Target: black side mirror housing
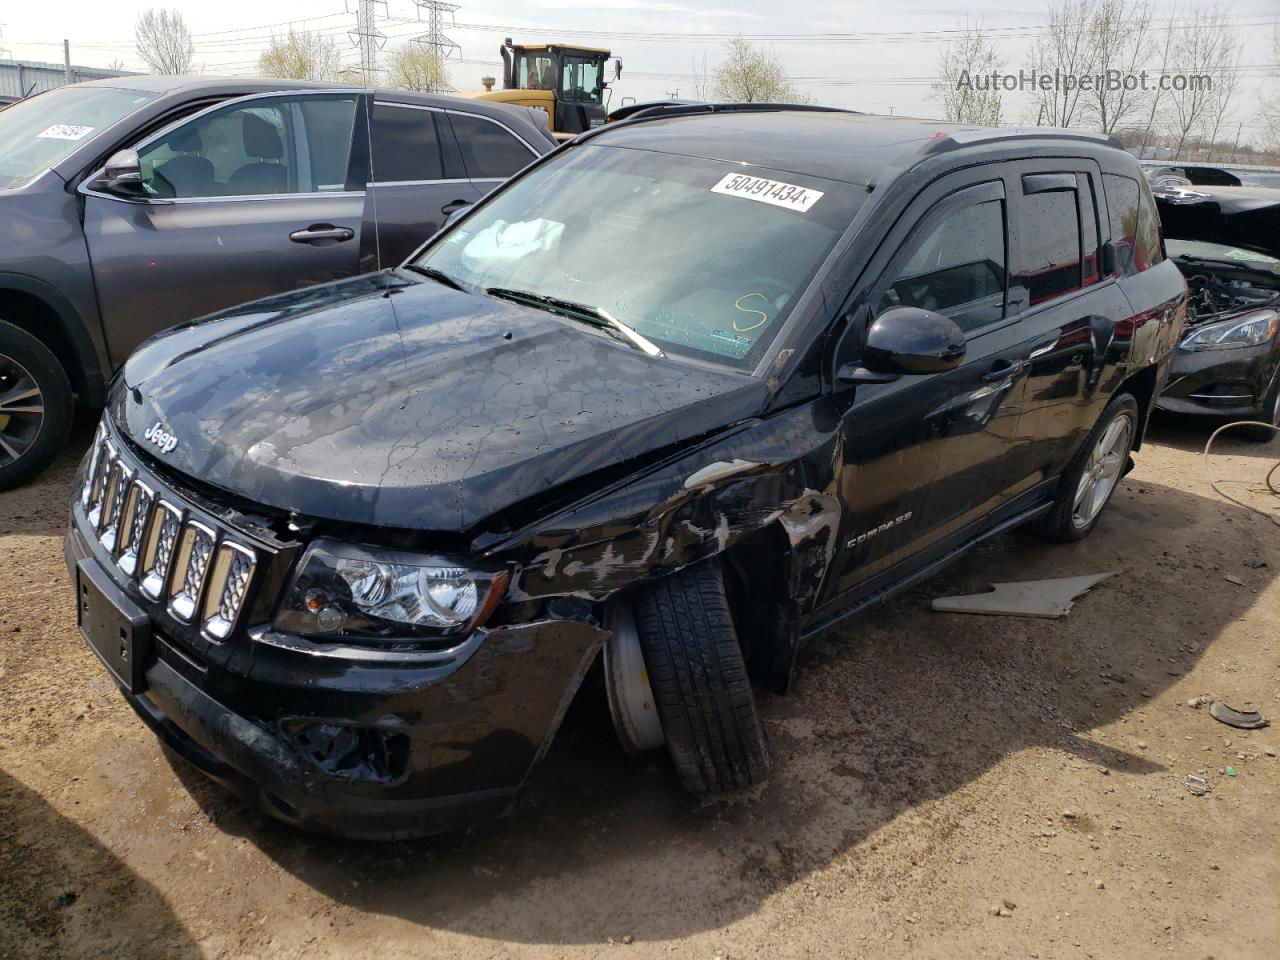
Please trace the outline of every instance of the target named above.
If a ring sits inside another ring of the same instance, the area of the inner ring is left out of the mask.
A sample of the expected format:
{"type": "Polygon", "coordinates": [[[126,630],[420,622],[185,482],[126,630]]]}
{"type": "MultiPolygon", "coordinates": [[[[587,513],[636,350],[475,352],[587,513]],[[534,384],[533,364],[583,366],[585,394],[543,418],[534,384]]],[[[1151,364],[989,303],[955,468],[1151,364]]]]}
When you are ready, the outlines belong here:
{"type": "Polygon", "coordinates": [[[1102,277],[1108,277],[1112,275],[1116,272],[1118,263],[1118,256],[1115,244],[1109,240],[1101,245],[1099,252],[1099,263],[1100,273],[1102,277]]]}
{"type": "Polygon", "coordinates": [[[869,373],[887,375],[913,375],[943,372],[953,369],[961,363],[966,353],[965,334],[956,323],[944,315],[920,308],[903,306],[890,308],[877,316],[868,329],[862,352],[862,365],[869,373]]]}

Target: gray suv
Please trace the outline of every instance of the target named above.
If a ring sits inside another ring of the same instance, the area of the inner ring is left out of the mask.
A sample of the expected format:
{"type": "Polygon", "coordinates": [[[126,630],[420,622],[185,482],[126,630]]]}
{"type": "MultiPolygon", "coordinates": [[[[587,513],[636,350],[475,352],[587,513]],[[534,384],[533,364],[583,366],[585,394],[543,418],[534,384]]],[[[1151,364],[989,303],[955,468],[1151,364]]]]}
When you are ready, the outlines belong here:
{"type": "Polygon", "coordinates": [[[256,298],[399,264],[447,219],[555,145],[542,119],[524,109],[458,98],[287,81],[130,76],[59,88],[0,110],[0,490],[24,482],[56,454],[70,425],[74,396],[87,406],[101,406],[109,377],[143,339],[175,323],[256,298]]]}

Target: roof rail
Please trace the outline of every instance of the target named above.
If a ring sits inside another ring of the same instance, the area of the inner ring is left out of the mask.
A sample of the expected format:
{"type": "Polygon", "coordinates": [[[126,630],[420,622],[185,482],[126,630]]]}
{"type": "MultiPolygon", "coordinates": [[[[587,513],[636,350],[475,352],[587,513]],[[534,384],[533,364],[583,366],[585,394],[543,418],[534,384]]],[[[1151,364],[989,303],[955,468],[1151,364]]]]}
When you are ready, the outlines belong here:
{"type": "Polygon", "coordinates": [[[629,120],[670,116],[679,116],[729,112],[771,112],[794,111],[852,113],[861,112],[842,108],[810,104],[731,102],[727,103],[694,101],[681,103],[669,102],[660,102],[637,111],[629,116],[629,120]]]}
{"type": "Polygon", "coordinates": [[[1123,150],[1123,145],[1116,138],[1106,134],[1063,128],[1049,127],[1022,126],[1012,127],[981,128],[950,133],[942,130],[927,142],[922,152],[927,155],[945,152],[966,146],[1009,140],[1034,138],[1045,139],[1082,140],[1104,144],[1123,150]]]}
{"type": "Polygon", "coordinates": [[[842,108],[805,104],[765,103],[724,103],[689,101],[659,101],[652,104],[628,105],[629,112],[616,120],[592,128],[565,142],[580,143],[621,126],[675,116],[692,116],[736,112],[821,112],[858,114],[862,112],[842,108]]]}

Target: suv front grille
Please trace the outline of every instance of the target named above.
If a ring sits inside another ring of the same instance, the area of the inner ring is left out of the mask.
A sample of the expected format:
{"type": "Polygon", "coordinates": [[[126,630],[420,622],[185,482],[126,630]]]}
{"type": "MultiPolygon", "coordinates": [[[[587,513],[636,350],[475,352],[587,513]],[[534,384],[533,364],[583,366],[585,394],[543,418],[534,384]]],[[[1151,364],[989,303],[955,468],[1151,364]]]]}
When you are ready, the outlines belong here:
{"type": "Polygon", "coordinates": [[[227,639],[243,612],[260,559],[254,547],[235,538],[233,533],[197,519],[177,495],[142,481],[137,465],[129,463],[102,426],[96,436],[80,498],[88,524],[118,568],[117,579],[135,583],[143,595],[156,602],[165,601],[170,615],[183,624],[197,624],[205,635],[216,642],[227,639]]]}

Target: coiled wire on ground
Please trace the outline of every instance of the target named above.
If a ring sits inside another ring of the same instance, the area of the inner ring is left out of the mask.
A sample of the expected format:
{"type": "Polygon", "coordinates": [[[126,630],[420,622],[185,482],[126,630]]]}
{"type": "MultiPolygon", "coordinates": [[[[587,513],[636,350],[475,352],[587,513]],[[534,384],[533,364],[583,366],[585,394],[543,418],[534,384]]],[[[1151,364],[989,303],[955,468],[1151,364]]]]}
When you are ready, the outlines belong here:
{"type": "MultiPolygon", "coordinates": [[[[1280,434],[1280,427],[1258,421],[1239,421],[1224,425],[1215,430],[1207,440],[1203,453],[1203,461],[1206,477],[1212,489],[1225,499],[1265,518],[1280,527],[1280,517],[1255,507],[1240,500],[1223,490],[1212,476],[1209,469],[1209,458],[1212,447],[1218,436],[1224,432],[1239,427],[1264,427],[1280,434]]],[[[1280,469],[1280,459],[1268,471],[1265,478],[1266,486],[1274,496],[1280,496],[1280,486],[1277,482],[1276,474],[1280,469]]]]}

